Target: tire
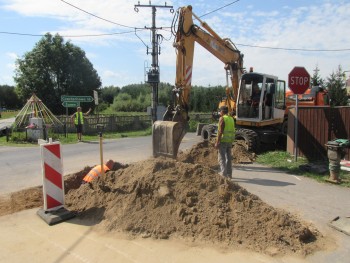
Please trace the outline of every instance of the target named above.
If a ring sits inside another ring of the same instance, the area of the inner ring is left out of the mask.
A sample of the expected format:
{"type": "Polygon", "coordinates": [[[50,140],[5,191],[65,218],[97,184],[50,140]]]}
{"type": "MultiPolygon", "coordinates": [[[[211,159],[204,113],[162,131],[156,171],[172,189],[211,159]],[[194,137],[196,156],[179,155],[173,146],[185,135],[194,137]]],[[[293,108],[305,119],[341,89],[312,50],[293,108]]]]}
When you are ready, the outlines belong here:
{"type": "Polygon", "coordinates": [[[287,136],[288,130],[288,119],[284,119],[283,123],[281,127],[281,131],[283,135],[287,136]]]}
{"type": "Polygon", "coordinates": [[[203,141],[207,141],[210,140],[210,139],[212,135],[211,126],[209,125],[204,125],[201,132],[201,137],[203,141]]]}
{"type": "Polygon", "coordinates": [[[236,130],[236,134],[235,139],[238,140],[244,140],[245,142],[245,146],[248,151],[254,152],[258,152],[259,148],[260,148],[260,144],[259,140],[258,135],[255,131],[252,130],[239,128],[239,129],[236,130]]]}

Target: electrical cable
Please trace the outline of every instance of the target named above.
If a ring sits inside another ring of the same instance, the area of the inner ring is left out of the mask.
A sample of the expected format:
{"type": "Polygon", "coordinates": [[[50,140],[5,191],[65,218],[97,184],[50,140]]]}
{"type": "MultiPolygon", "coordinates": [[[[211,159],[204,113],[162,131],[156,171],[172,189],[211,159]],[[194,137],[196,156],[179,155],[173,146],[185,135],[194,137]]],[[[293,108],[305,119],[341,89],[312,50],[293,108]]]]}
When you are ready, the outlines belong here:
{"type": "Polygon", "coordinates": [[[115,22],[98,16],[94,14],[84,10],[74,5],[63,0],[60,0],[60,1],[77,9],[94,17],[107,22],[120,26],[128,28],[133,28],[133,29],[136,27],[133,27],[125,25],[118,23],[115,22]]]}
{"type": "MultiPolygon", "coordinates": [[[[134,30],[130,31],[120,32],[110,33],[96,34],[78,35],[60,35],[63,37],[96,37],[112,35],[125,34],[134,33],[134,30]]],[[[18,35],[23,36],[27,36],[42,37],[46,35],[39,34],[21,33],[14,32],[10,32],[0,31],[0,34],[18,35]]],[[[135,30],[144,30],[146,29],[140,28],[135,28],[135,30]]]]}
{"type": "Polygon", "coordinates": [[[219,8],[207,13],[203,15],[199,16],[200,18],[215,12],[224,8],[228,6],[238,2],[239,1],[241,0],[237,0],[235,1],[234,1],[219,8]]]}
{"type": "MultiPolygon", "coordinates": [[[[236,43],[235,45],[255,48],[268,49],[280,50],[293,51],[314,52],[339,52],[350,51],[350,48],[338,49],[312,49],[294,48],[274,47],[264,46],[245,44],[240,43],[236,43]]],[[[143,28],[135,28],[135,30],[131,31],[120,32],[116,33],[92,34],[86,35],[62,35],[62,37],[96,37],[113,35],[126,34],[132,33],[136,32],[136,30],[147,30],[143,28]]],[[[0,34],[18,35],[23,36],[27,36],[42,37],[46,35],[38,34],[21,33],[13,32],[8,32],[0,31],[0,34]]],[[[164,38],[167,42],[168,40],[169,39],[164,38]]],[[[138,36],[137,37],[140,39],[138,36]]]]}
{"type": "Polygon", "coordinates": [[[350,49],[311,49],[295,48],[291,48],[275,47],[271,47],[254,45],[242,44],[236,43],[237,46],[242,46],[258,48],[267,49],[283,50],[292,51],[297,51],[314,52],[335,52],[350,51],[350,49]]]}

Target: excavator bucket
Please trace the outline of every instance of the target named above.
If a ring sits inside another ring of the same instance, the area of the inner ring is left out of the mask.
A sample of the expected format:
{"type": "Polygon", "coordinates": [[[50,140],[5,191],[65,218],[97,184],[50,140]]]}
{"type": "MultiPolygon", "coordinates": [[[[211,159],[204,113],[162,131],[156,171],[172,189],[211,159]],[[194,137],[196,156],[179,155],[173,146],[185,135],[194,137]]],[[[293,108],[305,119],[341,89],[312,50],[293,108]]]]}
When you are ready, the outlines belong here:
{"type": "Polygon", "coordinates": [[[182,122],[164,121],[155,121],[152,128],[153,139],[152,137],[153,143],[153,156],[156,157],[161,156],[170,157],[176,159],[177,155],[180,144],[186,132],[184,124],[182,122]]]}

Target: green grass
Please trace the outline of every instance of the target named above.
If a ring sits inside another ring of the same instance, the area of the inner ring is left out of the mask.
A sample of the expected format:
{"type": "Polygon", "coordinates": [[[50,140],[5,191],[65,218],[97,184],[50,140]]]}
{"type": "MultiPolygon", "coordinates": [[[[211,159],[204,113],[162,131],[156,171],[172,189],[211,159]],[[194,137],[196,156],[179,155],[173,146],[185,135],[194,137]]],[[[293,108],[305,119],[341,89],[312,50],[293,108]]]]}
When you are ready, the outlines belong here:
{"type": "MultiPolygon", "coordinates": [[[[323,174],[308,172],[305,171],[300,168],[300,165],[308,164],[308,162],[305,158],[299,157],[297,158],[297,162],[294,161],[294,157],[286,152],[282,151],[272,151],[261,154],[257,156],[256,162],[267,166],[281,170],[287,173],[302,176],[308,177],[318,181],[318,182],[329,183],[326,181],[329,177],[329,173],[323,174]]],[[[339,175],[342,181],[339,185],[347,187],[350,187],[350,172],[344,171],[341,170],[339,175]]],[[[317,163],[319,164],[328,165],[328,163],[317,163]]]]}
{"type": "MultiPolygon", "coordinates": [[[[152,132],[151,128],[148,129],[140,131],[133,131],[118,133],[102,133],[102,138],[105,139],[115,139],[129,137],[136,137],[147,136],[152,134],[152,132]]],[[[74,133],[67,134],[67,138],[62,135],[58,138],[61,143],[66,144],[77,143],[77,135],[74,133]]],[[[82,138],[83,141],[96,141],[100,138],[98,134],[94,135],[83,135],[82,138]]]]}
{"type": "MultiPolygon", "coordinates": [[[[15,140],[11,137],[8,143],[6,140],[6,136],[0,136],[0,146],[16,146],[20,147],[33,146],[38,145],[37,142],[29,142],[25,141],[25,132],[19,133],[17,132],[12,134],[12,136],[17,138],[15,140]]],[[[129,137],[134,137],[147,136],[152,134],[152,130],[153,129],[149,128],[144,130],[138,131],[133,131],[118,133],[103,133],[102,136],[103,139],[115,139],[129,137]]],[[[58,140],[63,144],[68,144],[77,143],[77,135],[74,133],[69,133],[66,138],[63,134],[59,135],[48,136],[53,138],[53,141],[58,140]]],[[[94,135],[84,135],[83,133],[82,140],[85,141],[98,141],[100,138],[98,134],[94,135]]]]}
{"type": "Polygon", "coordinates": [[[20,111],[2,111],[1,114],[1,119],[6,119],[15,117],[19,112],[20,111]]]}

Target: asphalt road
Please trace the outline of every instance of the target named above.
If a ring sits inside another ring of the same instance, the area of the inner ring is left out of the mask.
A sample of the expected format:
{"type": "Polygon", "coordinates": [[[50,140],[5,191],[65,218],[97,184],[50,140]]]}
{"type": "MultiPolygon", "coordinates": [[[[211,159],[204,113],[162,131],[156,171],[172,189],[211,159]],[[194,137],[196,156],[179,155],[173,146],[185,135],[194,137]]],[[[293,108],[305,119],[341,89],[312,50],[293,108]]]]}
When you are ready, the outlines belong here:
{"type": "Polygon", "coordinates": [[[10,128],[11,127],[15,120],[15,118],[10,118],[6,119],[0,119],[0,132],[5,129],[6,129],[6,127],[10,128]]]}
{"type": "MultiPolygon", "coordinates": [[[[20,190],[26,188],[42,184],[42,159],[39,145],[30,147],[12,147],[0,146],[0,165],[1,169],[0,178],[1,182],[0,187],[0,194],[4,194],[20,190]]],[[[122,163],[132,163],[152,157],[152,136],[146,136],[144,137],[103,140],[103,158],[105,161],[109,159],[122,163]]],[[[87,166],[93,166],[100,163],[100,146],[99,139],[97,136],[96,141],[85,141],[74,144],[61,145],[61,149],[64,175],[80,171],[87,166]]],[[[189,148],[201,139],[193,133],[187,133],[182,141],[180,145],[180,151],[189,148]]]]}

